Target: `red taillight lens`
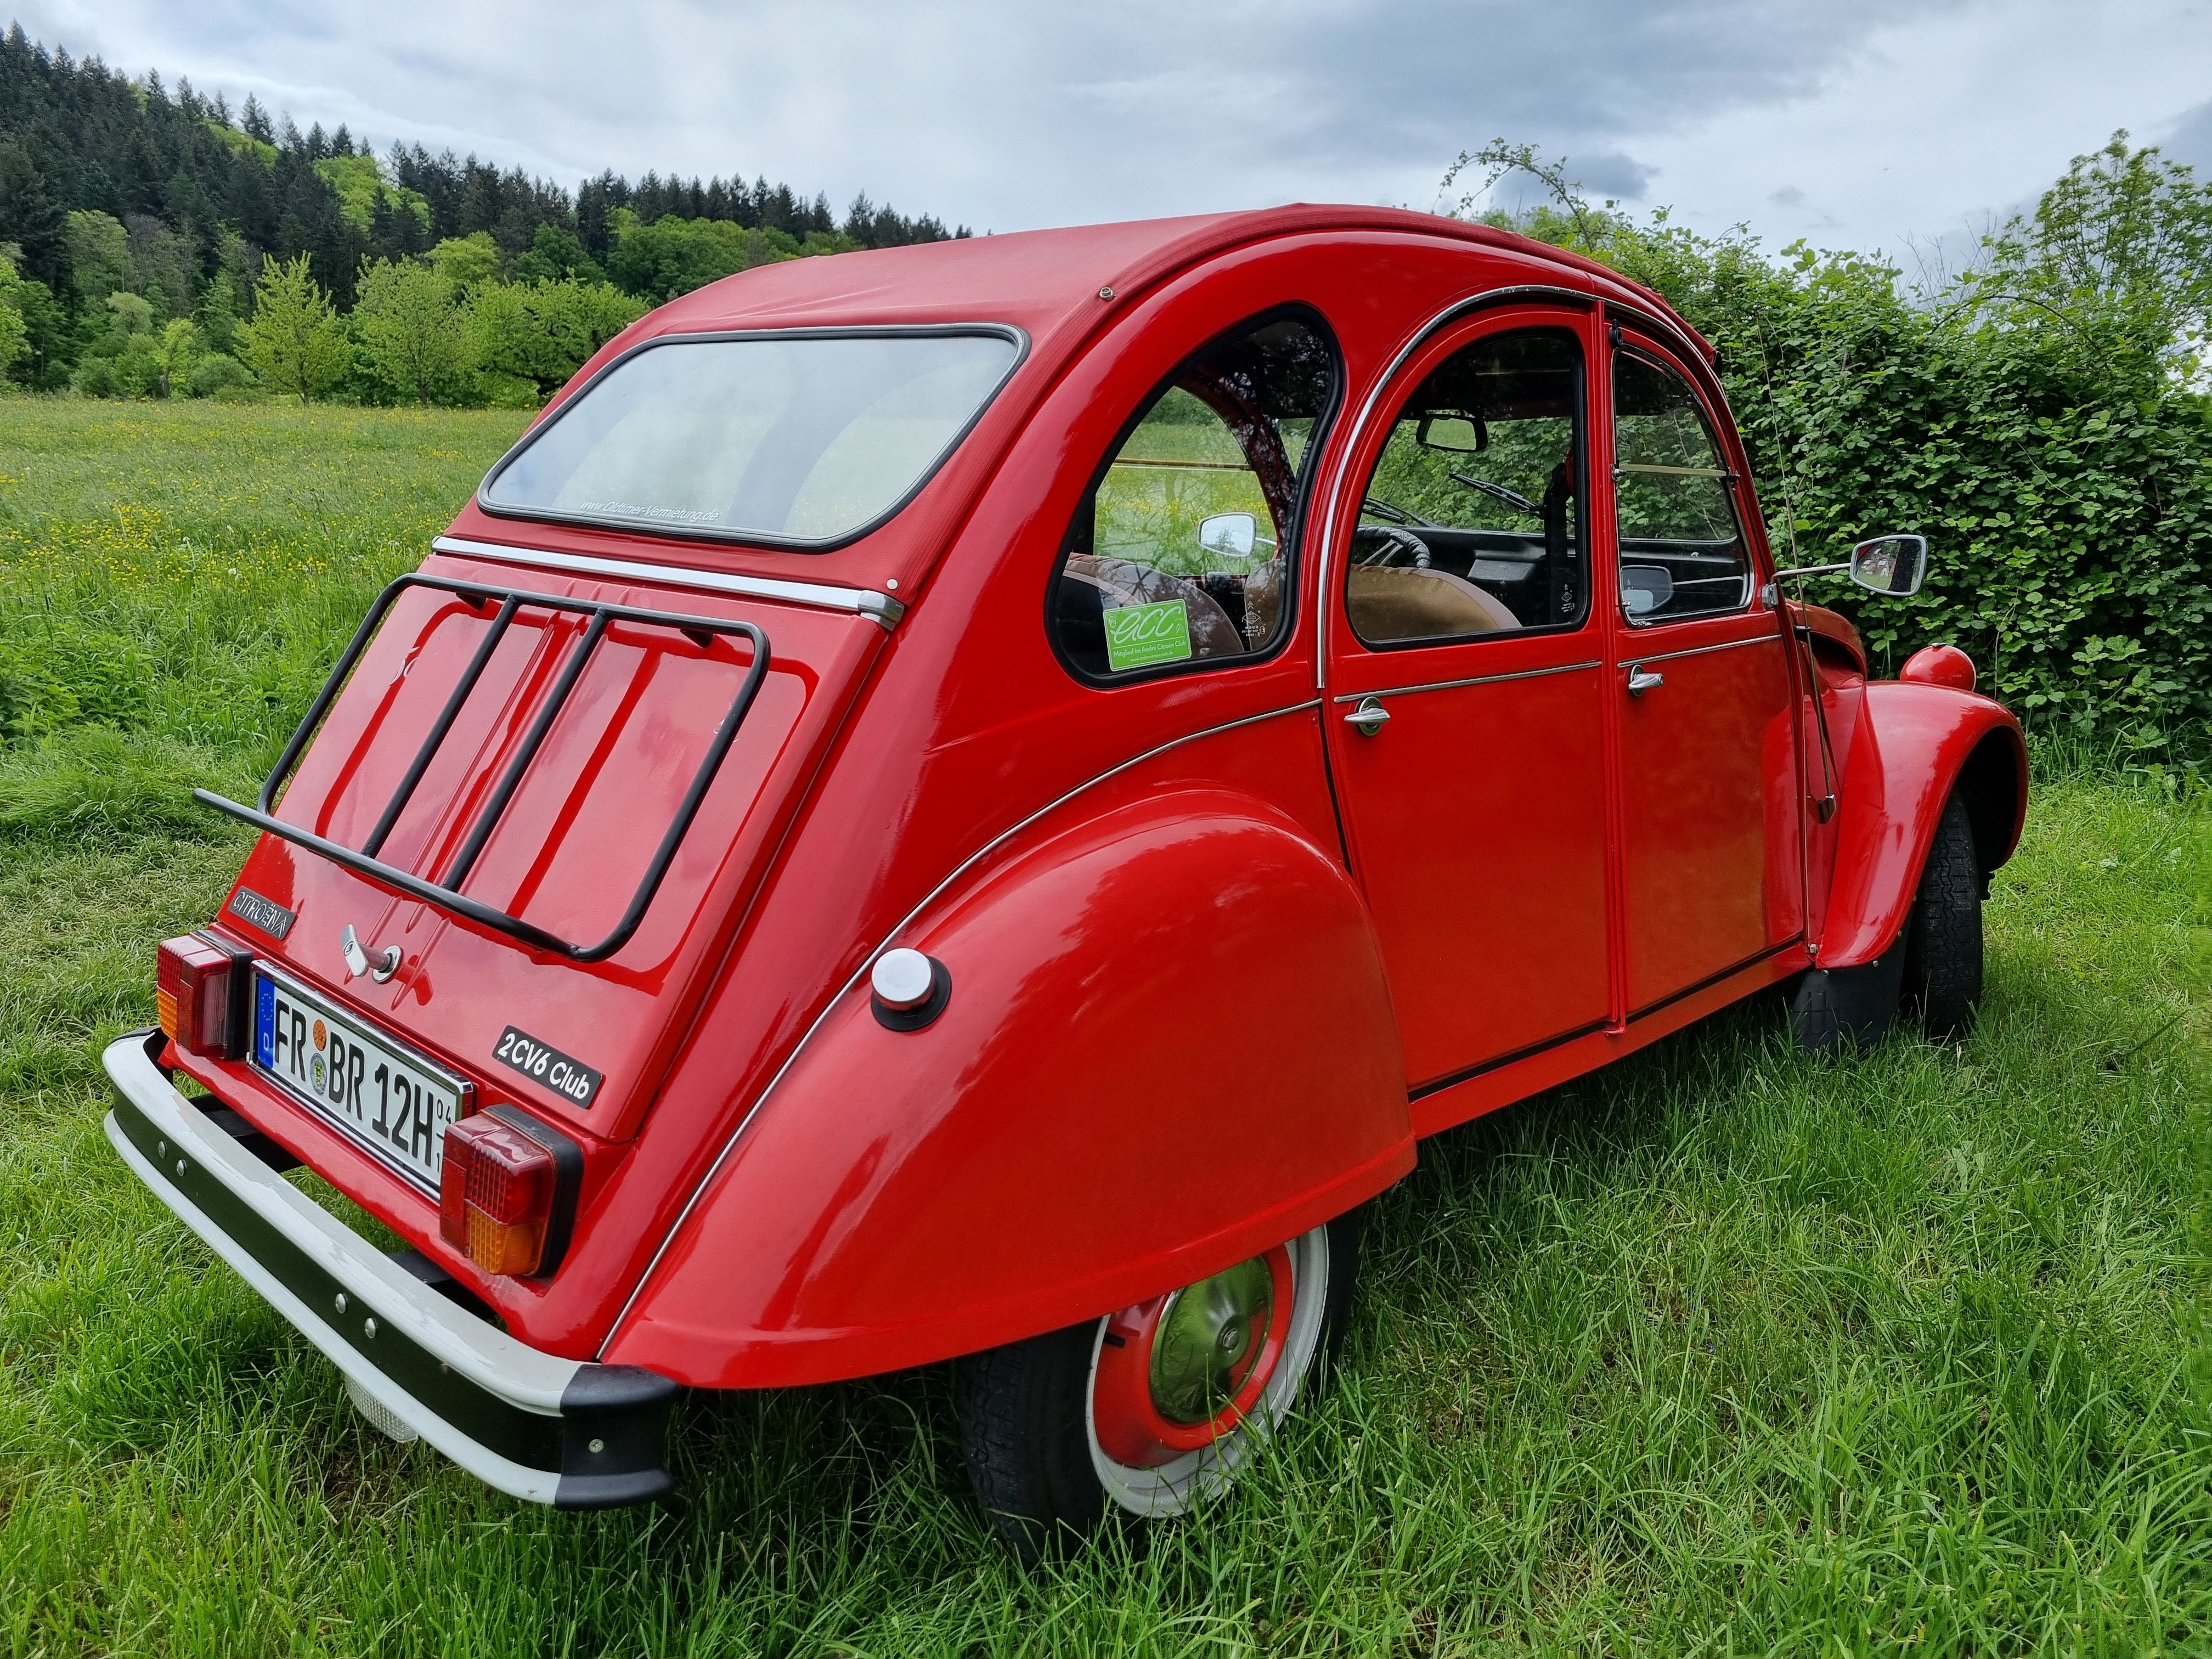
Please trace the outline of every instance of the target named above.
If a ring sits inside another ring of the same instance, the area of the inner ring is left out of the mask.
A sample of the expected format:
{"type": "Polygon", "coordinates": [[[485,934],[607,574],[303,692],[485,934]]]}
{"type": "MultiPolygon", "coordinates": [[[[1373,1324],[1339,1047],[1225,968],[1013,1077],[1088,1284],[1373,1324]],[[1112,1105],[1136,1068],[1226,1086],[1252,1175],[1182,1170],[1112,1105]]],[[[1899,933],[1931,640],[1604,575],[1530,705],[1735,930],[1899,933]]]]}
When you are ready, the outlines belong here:
{"type": "Polygon", "coordinates": [[[572,1194],[581,1153],[563,1137],[509,1106],[488,1109],[450,1126],[446,1132],[441,1179],[441,1232],[444,1239],[489,1273],[520,1276],[550,1268],[559,1252],[554,1227],[572,1194]]]}
{"type": "Polygon", "coordinates": [[[215,1059],[235,1059],[245,1006],[244,970],[250,958],[246,953],[215,945],[197,935],[165,939],[157,949],[156,1012],[161,1030],[187,1053],[215,1059]]]}

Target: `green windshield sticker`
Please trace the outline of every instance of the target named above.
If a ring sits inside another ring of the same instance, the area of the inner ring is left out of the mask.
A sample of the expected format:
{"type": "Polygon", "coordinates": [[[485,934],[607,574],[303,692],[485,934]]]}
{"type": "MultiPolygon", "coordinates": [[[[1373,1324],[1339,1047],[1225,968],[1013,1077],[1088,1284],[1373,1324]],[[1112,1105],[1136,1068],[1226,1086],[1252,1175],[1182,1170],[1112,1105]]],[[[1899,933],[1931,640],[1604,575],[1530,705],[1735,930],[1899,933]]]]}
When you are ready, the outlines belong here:
{"type": "Polygon", "coordinates": [[[1187,659],[1193,653],[1186,602],[1176,600],[1109,609],[1103,612],[1109,666],[1118,671],[1187,659]]]}

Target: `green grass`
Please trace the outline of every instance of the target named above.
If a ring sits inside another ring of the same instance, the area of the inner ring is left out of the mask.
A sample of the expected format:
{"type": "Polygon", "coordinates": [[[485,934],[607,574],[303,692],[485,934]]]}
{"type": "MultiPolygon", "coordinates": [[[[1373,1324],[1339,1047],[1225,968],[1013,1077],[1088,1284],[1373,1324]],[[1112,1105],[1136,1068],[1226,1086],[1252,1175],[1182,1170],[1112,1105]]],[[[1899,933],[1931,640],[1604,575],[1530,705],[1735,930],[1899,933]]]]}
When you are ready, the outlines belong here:
{"type": "Polygon", "coordinates": [[[673,1443],[683,1496],[664,1510],[562,1516],[505,1501],[424,1449],[394,1447],[359,1421],[325,1364],[126,1175],[100,1135],[100,1042],[151,1014],[150,942],[210,915],[241,851],[234,836],[165,804],[195,777],[252,777],[378,580],[408,563],[514,429],[514,416],[0,403],[0,641],[20,682],[79,681],[76,715],[41,691],[0,767],[0,1644],[8,1654],[1439,1653],[2189,1653],[2212,1643],[2212,1381],[2205,1271],[2212,1213],[2206,998],[2212,972],[2212,803],[2080,771],[2039,781],[2027,847],[1996,884],[1988,1017],[1962,1048],[1901,1040],[1831,1066],[1792,1054],[1771,1004],[1738,1009],[1607,1073],[1442,1138],[1376,1210],[1358,1319],[1339,1385],[1234,1494],[1133,1559],[1108,1551],[1024,1573],[988,1544],[964,1492],[945,1371],[688,1406],[673,1443]],[[135,652],[131,684],[91,684],[116,651],[135,652]]]}

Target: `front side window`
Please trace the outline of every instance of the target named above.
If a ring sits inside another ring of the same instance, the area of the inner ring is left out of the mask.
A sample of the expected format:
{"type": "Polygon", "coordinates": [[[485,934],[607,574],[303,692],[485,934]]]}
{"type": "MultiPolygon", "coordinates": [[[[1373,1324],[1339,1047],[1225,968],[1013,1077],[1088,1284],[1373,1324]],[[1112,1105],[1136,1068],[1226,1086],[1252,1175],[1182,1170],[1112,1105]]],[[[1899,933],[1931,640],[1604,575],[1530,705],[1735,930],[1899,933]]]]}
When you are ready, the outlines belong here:
{"type": "Polygon", "coordinates": [[[1217,339],[1179,367],[1148,399],[1081,501],[1066,532],[1051,592],[1049,621],[1063,657],[1083,675],[1118,679],[1194,663],[1249,657],[1270,650],[1284,635],[1291,610],[1292,556],[1310,462],[1338,386],[1335,349],[1316,319],[1296,313],[1261,319],[1217,339]]]}
{"type": "Polygon", "coordinates": [[[622,357],[528,436],[485,478],[478,500],[491,513],[592,522],[697,537],[830,545],[873,527],[906,501],[939,465],[1015,365],[1022,347],[1009,331],[982,329],[668,338],[622,357]]]}
{"type": "Polygon", "coordinates": [[[1486,336],[1455,352],[1425,376],[1396,410],[1391,431],[1366,485],[1346,580],[1346,605],[1355,633],[1370,646],[1453,640],[1575,626],[1587,615],[1588,584],[1580,492],[1583,392],[1582,354],[1577,335],[1565,328],[1533,328],[1486,336]]]}
{"type": "Polygon", "coordinates": [[[1753,584],[1747,551],[1735,503],[1734,478],[1692,386],[1672,367],[1626,349],[1614,354],[1615,472],[1621,605],[1632,624],[1741,610],[1749,603],[1753,584]]]}

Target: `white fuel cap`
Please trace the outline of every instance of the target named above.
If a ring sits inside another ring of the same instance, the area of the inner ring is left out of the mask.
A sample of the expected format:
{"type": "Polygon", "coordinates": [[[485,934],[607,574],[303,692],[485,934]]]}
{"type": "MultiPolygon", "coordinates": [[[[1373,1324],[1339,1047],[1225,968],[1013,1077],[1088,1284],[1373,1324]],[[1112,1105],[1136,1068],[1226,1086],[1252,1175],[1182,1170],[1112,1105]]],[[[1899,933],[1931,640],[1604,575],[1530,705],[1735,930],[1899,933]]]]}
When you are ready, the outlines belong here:
{"type": "Polygon", "coordinates": [[[896,948],[883,953],[874,963],[871,974],[872,988],[877,999],[889,1010],[904,1011],[918,1008],[930,999],[934,985],[934,967],[929,957],[911,948],[896,948]]]}

